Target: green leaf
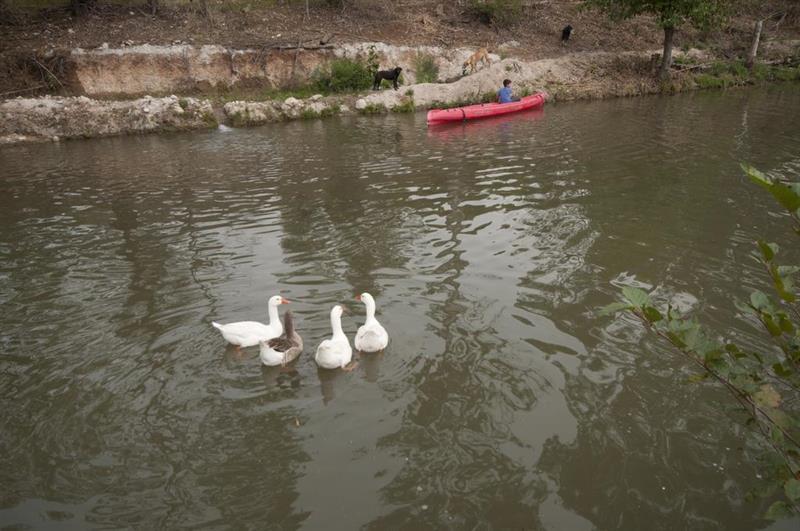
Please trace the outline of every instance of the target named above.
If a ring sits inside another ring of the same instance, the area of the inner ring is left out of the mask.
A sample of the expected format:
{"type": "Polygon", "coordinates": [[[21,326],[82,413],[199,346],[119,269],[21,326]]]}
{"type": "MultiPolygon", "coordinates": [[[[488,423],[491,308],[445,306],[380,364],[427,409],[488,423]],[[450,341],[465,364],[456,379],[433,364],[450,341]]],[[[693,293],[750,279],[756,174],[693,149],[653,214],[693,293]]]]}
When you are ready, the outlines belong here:
{"type": "Polygon", "coordinates": [[[784,485],[784,491],[787,497],[792,501],[797,501],[800,497],[800,480],[792,478],[787,481],[784,485]]]}
{"type": "Polygon", "coordinates": [[[780,327],[774,320],[771,315],[772,314],[764,313],[762,315],[762,321],[764,325],[767,329],[771,336],[778,337],[782,335],[782,331],[780,327]]]}
{"type": "Polygon", "coordinates": [[[713,349],[706,352],[704,356],[704,361],[707,363],[711,363],[721,359],[722,355],[722,351],[718,349],[713,349]]]}
{"type": "Polygon", "coordinates": [[[779,393],[769,384],[764,384],[753,396],[754,401],[760,406],[772,408],[776,408],[780,405],[781,397],[779,393]]]}
{"type": "Polygon", "coordinates": [[[792,212],[799,208],[800,208],[800,187],[797,182],[790,185],[778,182],[775,182],[770,190],[770,191],[777,201],[788,210],[792,212]]]}
{"type": "Polygon", "coordinates": [[[770,192],[777,201],[789,211],[793,212],[800,208],[800,183],[792,183],[792,185],[788,185],[773,180],[755,168],[743,165],[742,167],[752,181],[770,192]]]}
{"type": "Polygon", "coordinates": [[[779,409],[765,408],[766,412],[769,416],[775,423],[782,428],[788,430],[798,427],[800,424],[797,419],[794,418],[783,411],[779,409]]]}
{"type": "Polygon", "coordinates": [[[800,271],[800,266],[778,266],[777,271],[780,276],[785,277],[793,275],[800,271]]]}
{"type": "Polygon", "coordinates": [[[731,343],[725,344],[725,350],[729,353],[736,359],[740,359],[745,357],[747,355],[736,345],[731,343]]]}
{"type": "Polygon", "coordinates": [[[786,502],[780,501],[776,501],[769,507],[765,514],[765,518],[772,520],[779,520],[793,516],[791,510],[786,502]]]}
{"type": "Polygon", "coordinates": [[[651,306],[643,307],[643,312],[645,317],[650,323],[654,323],[662,320],[664,318],[659,311],[655,308],[651,306]]]}
{"type": "Polygon", "coordinates": [[[779,363],[774,363],[772,367],[776,375],[780,377],[785,378],[792,376],[792,370],[785,368],[783,364],[779,363]]]}
{"type": "Polygon", "coordinates": [[[772,264],[769,269],[773,279],[776,290],[783,301],[794,302],[797,296],[793,293],[794,285],[791,277],[796,271],[795,266],[782,266],[776,267],[772,264]]]}
{"type": "Polygon", "coordinates": [[[779,445],[783,444],[784,440],[784,436],[782,431],[776,426],[772,426],[770,435],[773,442],[779,445]]]}
{"type": "Polygon", "coordinates": [[[735,307],[742,312],[746,314],[758,315],[758,311],[754,309],[751,305],[737,301],[735,301],[735,307]]]}
{"type": "Polygon", "coordinates": [[[621,302],[615,302],[598,309],[598,313],[602,316],[615,314],[619,312],[624,310],[628,310],[633,308],[630,304],[621,302]]]}
{"type": "Polygon", "coordinates": [[[774,256],[778,253],[779,249],[778,245],[774,243],[768,243],[758,239],[757,243],[761,251],[763,257],[766,262],[769,262],[773,260],[774,256]]]}
{"type": "Polygon", "coordinates": [[[623,296],[633,305],[640,308],[645,306],[650,303],[650,298],[648,294],[643,290],[639,288],[628,286],[622,288],[623,296]]]}
{"type": "Polygon", "coordinates": [[[784,314],[780,314],[779,319],[779,325],[782,331],[787,334],[792,334],[795,329],[793,324],[791,320],[784,314]]]}
{"type": "Polygon", "coordinates": [[[753,182],[763,187],[768,188],[772,183],[771,179],[754,167],[744,164],[740,165],[743,170],[753,182]]]}
{"type": "Polygon", "coordinates": [[[751,293],[750,300],[753,307],[760,310],[771,308],[771,303],[768,296],[764,293],[760,291],[755,291],[751,293]]]}

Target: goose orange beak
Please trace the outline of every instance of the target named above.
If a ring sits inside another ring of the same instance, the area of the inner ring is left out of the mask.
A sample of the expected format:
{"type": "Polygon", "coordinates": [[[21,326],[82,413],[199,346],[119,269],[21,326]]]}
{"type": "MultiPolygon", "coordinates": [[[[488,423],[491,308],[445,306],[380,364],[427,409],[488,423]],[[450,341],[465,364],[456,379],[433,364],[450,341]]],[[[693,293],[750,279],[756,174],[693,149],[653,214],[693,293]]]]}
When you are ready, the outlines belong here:
{"type": "Polygon", "coordinates": [[[289,304],[290,302],[290,301],[282,297],[281,298],[281,304],[289,304]]]}
{"type": "Polygon", "coordinates": [[[355,300],[360,301],[361,301],[361,296],[360,294],[355,296],[355,300]]]}

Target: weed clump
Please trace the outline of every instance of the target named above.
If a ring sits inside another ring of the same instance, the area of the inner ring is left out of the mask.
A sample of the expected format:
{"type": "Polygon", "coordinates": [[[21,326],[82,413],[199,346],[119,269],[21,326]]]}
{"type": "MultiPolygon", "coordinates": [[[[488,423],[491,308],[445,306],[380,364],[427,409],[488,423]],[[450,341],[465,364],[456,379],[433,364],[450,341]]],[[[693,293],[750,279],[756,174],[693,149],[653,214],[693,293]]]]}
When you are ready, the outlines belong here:
{"type": "Polygon", "coordinates": [[[372,84],[372,76],[366,65],[359,61],[345,58],[334,60],[327,66],[317,70],[314,74],[313,79],[313,85],[316,90],[323,93],[335,93],[354,92],[369,89],[372,84]]]}
{"type": "Polygon", "coordinates": [[[431,55],[422,53],[417,53],[412,62],[414,68],[416,72],[416,79],[418,83],[435,83],[438,79],[439,69],[434,59],[431,55]]]}

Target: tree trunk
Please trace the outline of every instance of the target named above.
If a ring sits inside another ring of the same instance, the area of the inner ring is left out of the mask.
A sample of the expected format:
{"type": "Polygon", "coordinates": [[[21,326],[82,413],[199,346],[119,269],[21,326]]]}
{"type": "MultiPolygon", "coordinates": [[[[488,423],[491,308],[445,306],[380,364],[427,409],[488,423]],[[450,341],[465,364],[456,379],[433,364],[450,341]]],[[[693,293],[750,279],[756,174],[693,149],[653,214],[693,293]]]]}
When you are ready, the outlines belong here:
{"type": "Polygon", "coordinates": [[[664,39],[662,59],[659,69],[659,79],[669,79],[670,73],[669,69],[672,63],[672,53],[674,33],[675,27],[664,27],[664,39]]]}
{"type": "Polygon", "coordinates": [[[750,51],[747,58],[746,65],[748,69],[752,70],[754,66],[758,50],[760,39],[761,34],[763,26],[763,19],[756,22],[754,28],[753,39],[750,51]]]}
{"type": "Polygon", "coordinates": [[[147,5],[150,11],[151,15],[156,15],[158,11],[159,7],[159,0],[147,0],[147,5]]]}

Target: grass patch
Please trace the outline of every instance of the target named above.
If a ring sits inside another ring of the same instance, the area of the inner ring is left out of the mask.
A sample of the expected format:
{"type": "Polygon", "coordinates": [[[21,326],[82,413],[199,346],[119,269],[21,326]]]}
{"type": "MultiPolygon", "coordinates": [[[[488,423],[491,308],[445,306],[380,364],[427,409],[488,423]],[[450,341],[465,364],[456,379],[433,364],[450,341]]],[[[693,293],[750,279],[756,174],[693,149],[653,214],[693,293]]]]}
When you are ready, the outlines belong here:
{"type": "Polygon", "coordinates": [[[673,58],[673,63],[677,65],[693,65],[697,63],[697,60],[693,57],[685,55],[678,55],[673,58]]]}
{"type": "Polygon", "coordinates": [[[750,85],[760,83],[782,81],[800,81],[800,66],[756,64],[751,71],[746,67],[743,61],[734,61],[730,62],[714,62],[707,71],[696,75],[693,80],[699,89],[724,89],[736,86],[750,85]]]}
{"type": "Polygon", "coordinates": [[[415,112],[416,108],[413,98],[404,98],[404,102],[389,109],[394,113],[411,113],[415,112]]]}
{"type": "Polygon", "coordinates": [[[364,108],[359,110],[359,113],[366,115],[383,114],[387,112],[386,107],[382,104],[369,104],[364,108]]]}
{"type": "Polygon", "coordinates": [[[301,111],[300,118],[306,120],[331,117],[339,114],[341,110],[341,106],[338,103],[331,106],[323,108],[322,110],[318,111],[310,108],[306,108],[301,111]]]}
{"type": "Polygon", "coordinates": [[[289,89],[240,88],[221,89],[207,96],[217,103],[222,104],[233,101],[263,101],[274,100],[283,101],[290,97],[294,97],[298,99],[305,99],[322,92],[317,90],[313,86],[307,85],[289,89]]]}
{"type": "Polygon", "coordinates": [[[416,72],[417,83],[434,83],[438,80],[439,70],[434,58],[431,55],[418,52],[415,56],[412,61],[413,66],[416,72]]]}
{"type": "Polygon", "coordinates": [[[780,81],[800,81],[800,67],[796,67],[776,66],[771,69],[772,79],[780,81]]]}
{"type": "Polygon", "coordinates": [[[516,95],[521,98],[529,96],[533,94],[534,92],[532,88],[528,86],[525,86],[520,89],[518,94],[516,95]]]}
{"type": "Polygon", "coordinates": [[[727,88],[730,84],[730,80],[726,75],[726,77],[709,74],[701,74],[695,77],[695,82],[700,89],[718,89],[727,88]]]}
{"type": "Polygon", "coordinates": [[[248,125],[249,123],[248,117],[246,112],[237,112],[228,116],[232,126],[237,127],[243,127],[248,125]]]}
{"type": "Polygon", "coordinates": [[[213,112],[208,112],[208,111],[203,113],[202,118],[206,126],[210,127],[217,127],[218,123],[217,119],[213,112]]]}
{"type": "Polygon", "coordinates": [[[316,87],[309,85],[288,89],[270,89],[266,90],[261,93],[261,99],[268,100],[280,100],[282,101],[290,97],[293,97],[299,99],[305,99],[319,93],[326,96],[327,94],[322,91],[316,90],[316,87]]]}
{"type": "Polygon", "coordinates": [[[320,112],[315,111],[314,109],[306,108],[301,111],[300,118],[304,120],[316,119],[321,116],[320,112]]]}

